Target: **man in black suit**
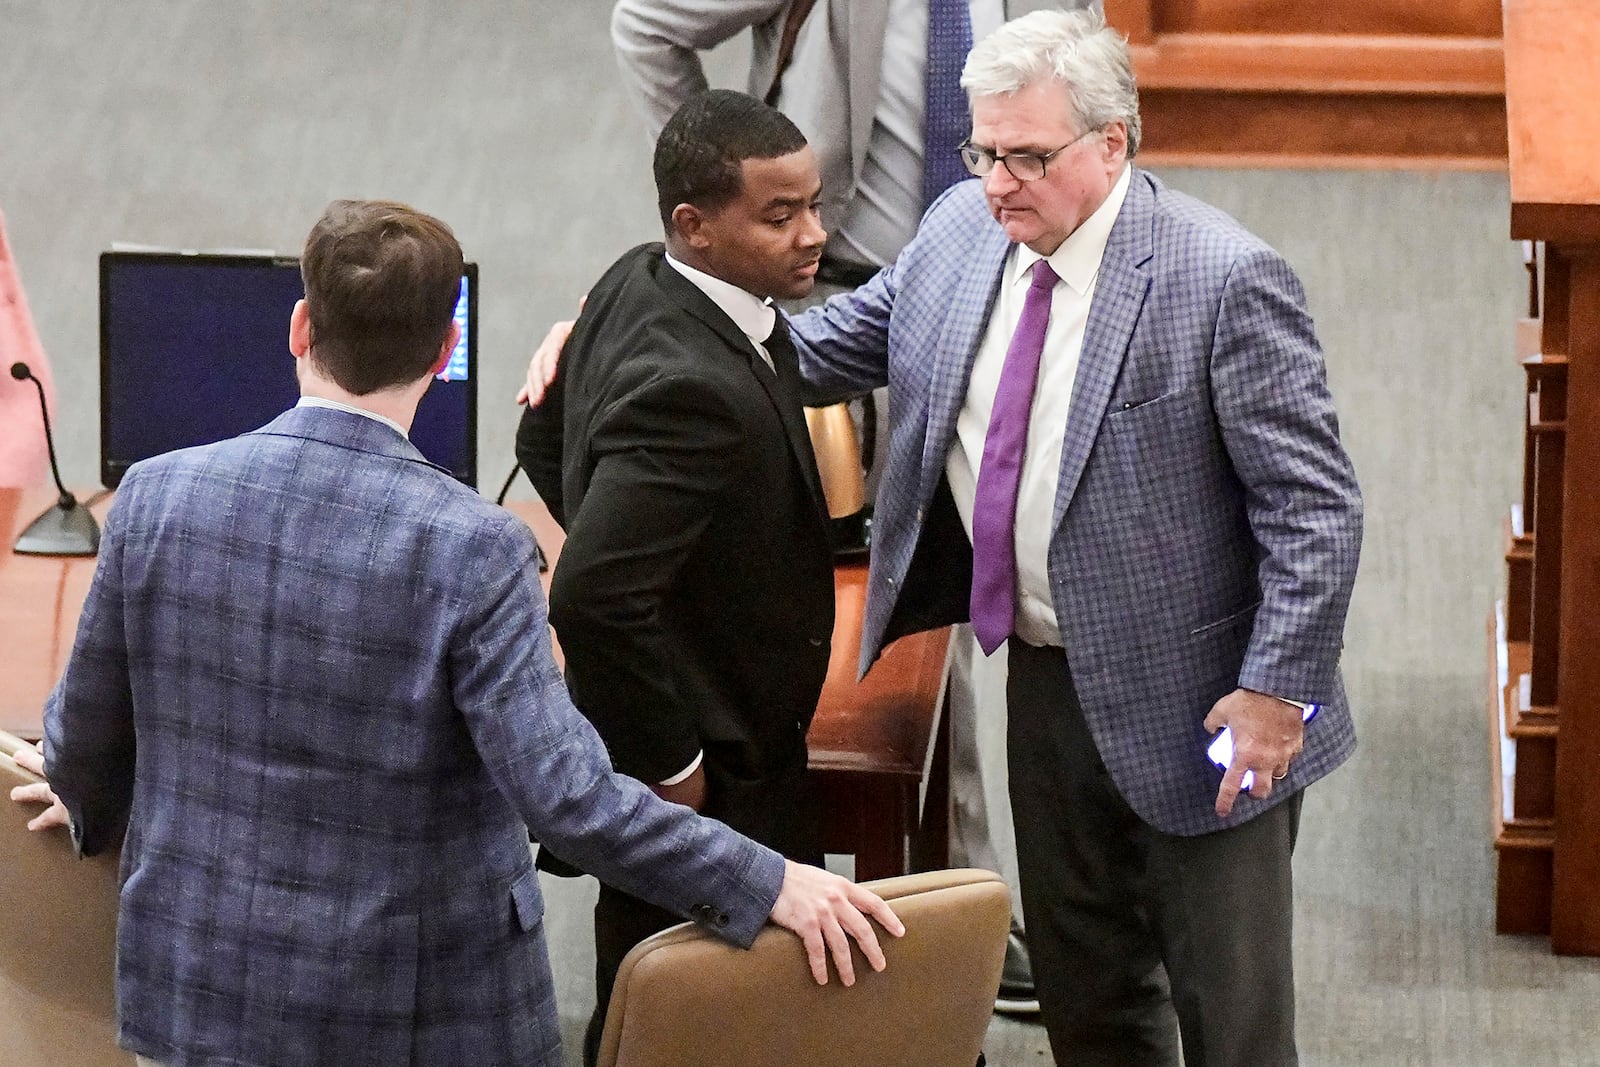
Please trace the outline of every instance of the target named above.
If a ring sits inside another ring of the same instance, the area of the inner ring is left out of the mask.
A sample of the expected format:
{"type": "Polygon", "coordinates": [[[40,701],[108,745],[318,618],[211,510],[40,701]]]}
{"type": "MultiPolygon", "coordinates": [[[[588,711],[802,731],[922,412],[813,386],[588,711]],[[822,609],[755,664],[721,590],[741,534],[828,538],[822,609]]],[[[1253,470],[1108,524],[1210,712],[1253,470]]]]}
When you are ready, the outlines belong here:
{"type": "MultiPolygon", "coordinates": [[[[567,679],[575,702],[605,739],[616,768],[796,859],[820,860],[806,782],[806,733],[827,672],[834,603],[826,508],[801,406],[799,377],[784,318],[770,304],[810,293],[825,237],[817,212],[821,186],[815,157],[799,130],[783,114],[739,92],[712,91],[693,98],[669,120],[656,145],[654,171],[666,241],[628,251],[591,290],[545,402],[525,413],[518,434],[518,459],[568,535],[551,584],[550,617],[566,655],[567,679]]],[[[603,884],[595,911],[597,1006],[584,1053],[591,1064],[617,968],[630,947],[678,918],[603,884]]]]}

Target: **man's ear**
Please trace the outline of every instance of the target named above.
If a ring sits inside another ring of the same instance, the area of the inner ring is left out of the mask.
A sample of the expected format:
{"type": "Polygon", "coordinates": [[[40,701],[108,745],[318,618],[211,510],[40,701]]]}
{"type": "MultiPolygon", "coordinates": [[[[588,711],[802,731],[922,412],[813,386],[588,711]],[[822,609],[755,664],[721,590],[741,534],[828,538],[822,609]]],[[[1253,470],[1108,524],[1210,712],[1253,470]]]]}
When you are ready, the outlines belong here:
{"type": "Polygon", "coordinates": [[[289,350],[296,359],[303,359],[309,354],[311,343],[311,331],[308,308],[305,299],[300,299],[295,305],[291,315],[289,334],[289,350]]]}
{"type": "Polygon", "coordinates": [[[705,230],[710,217],[703,211],[691,203],[681,203],[674,208],[671,217],[673,227],[680,239],[690,247],[703,250],[709,246],[710,240],[705,230]]]}
{"type": "Polygon", "coordinates": [[[438,358],[429,373],[431,377],[439,375],[448,363],[460,339],[462,330],[459,323],[452,321],[441,348],[438,358]]]}
{"type": "Polygon", "coordinates": [[[1121,120],[1114,120],[1106,125],[1102,138],[1105,162],[1109,165],[1119,166],[1126,161],[1128,144],[1128,133],[1126,123],[1121,120]]]}

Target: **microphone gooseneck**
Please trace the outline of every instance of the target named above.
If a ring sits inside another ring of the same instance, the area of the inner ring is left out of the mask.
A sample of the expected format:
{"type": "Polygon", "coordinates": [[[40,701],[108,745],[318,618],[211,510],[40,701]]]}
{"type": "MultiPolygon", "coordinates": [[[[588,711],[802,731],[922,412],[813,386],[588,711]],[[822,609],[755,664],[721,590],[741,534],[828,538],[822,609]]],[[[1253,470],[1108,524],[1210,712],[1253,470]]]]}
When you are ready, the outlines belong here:
{"type": "Polygon", "coordinates": [[[87,507],[81,506],[73,494],[67,490],[60,475],[43,383],[24,362],[16,362],[11,367],[11,375],[18,380],[32,380],[38,392],[42,419],[52,473],[59,496],[57,504],[48,508],[23,530],[13,545],[13,552],[22,555],[89,557],[97,555],[100,538],[99,525],[87,507]]]}
{"type": "Polygon", "coordinates": [[[64,510],[71,510],[77,506],[77,501],[74,495],[67,490],[60,475],[44,389],[42,382],[31,370],[25,362],[20,361],[12,364],[10,371],[13,378],[19,381],[32,380],[38,392],[45,435],[52,474],[59,493],[59,507],[64,510]]]}

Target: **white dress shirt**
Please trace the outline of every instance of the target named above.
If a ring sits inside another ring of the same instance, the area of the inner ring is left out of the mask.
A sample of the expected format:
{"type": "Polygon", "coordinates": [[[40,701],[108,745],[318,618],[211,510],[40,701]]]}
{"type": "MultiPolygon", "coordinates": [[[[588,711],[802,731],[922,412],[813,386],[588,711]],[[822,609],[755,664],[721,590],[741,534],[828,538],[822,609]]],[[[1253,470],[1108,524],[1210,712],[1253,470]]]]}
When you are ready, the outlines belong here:
{"type": "Polygon", "coordinates": [[[295,407],[318,407],[343,411],[367,417],[390,427],[403,438],[409,438],[406,430],[396,421],[372,411],[335,400],[313,396],[301,396],[295,407]]]}
{"type": "Polygon", "coordinates": [[[685,264],[667,253],[665,261],[698,288],[717,305],[752,342],[769,369],[773,369],[773,362],[763,343],[775,327],[777,314],[769,299],[760,298],[733,284],[685,264]]]}
{"type": "MultiPolygon", "coordinates": [[[[1052,292],[1050,315],[1030,417],[1016,508],[1015,538],[1018,590],[1015,634],[1032,645],[1060,645],[1062,640],[1052,600],[1047,565],[1064,435],[1088,317],[1104,251],[1129,186],[1131,170],[1125,167],[1103,204],[1047,258],[1059,280],[1052,292]]],[[[1003,268],[1003,280],[976,355],[964,402],[957,420],[957,437],[947,458],[946,473],[960,516],[970,539],[977,478],[1005,354],[1022,312],[1033,264],[1043,257],[1021,244],[1013,246],[1003,268]]]]}

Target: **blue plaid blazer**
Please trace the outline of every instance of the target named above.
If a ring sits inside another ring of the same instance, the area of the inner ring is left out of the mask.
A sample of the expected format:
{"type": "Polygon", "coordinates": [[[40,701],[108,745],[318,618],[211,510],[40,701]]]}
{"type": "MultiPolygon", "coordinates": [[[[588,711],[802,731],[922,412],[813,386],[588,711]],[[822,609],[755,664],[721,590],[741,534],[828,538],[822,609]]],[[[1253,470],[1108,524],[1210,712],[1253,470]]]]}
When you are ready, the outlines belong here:
{"type": "MultiPolygon", "coordinates": [[[[1193,836],[1246,820],[1332,770],[1352,753],[1355,738],[1339,670],[1343,628],[1359,553],[1362,511],[1352,467],[1340,443],[1321,353],[1298,280],[1282,258],[1227,216],[1136,169],[1104,255],[1066,423],[1048,561],[1052,598],[1081,704],[1106,766],[1129,803],[1146,822],[1168,833],[1193,836]],[[1205,756],[1204,719],[1215,701],[1238,686],[1324,706],[1285,782],[1267,802],[1243,799],[1227,821],[1213,812],[1220,775],[1205,756]]],[[[956,185],[932,206],[900,258],[865,285],[791,320],[804,375],[824,392],[889,386],[890,439],[877,502],[861,669],[899,632],[966,618],[972,552],[942,479],[972,365],[1011,245],[987,209],[977,180],[956,185]]]]}
{"type": "Polygon", "coordinates": [[[259,431],[213,446],[174,453],[134,466],[117,494],[69,667],[46,709],[47,767],[86,853],[107,846],[125,819],[117,983],[122,1043],[171,1066],[559,1065],[559,1032],[527,830],[616,884],[747,944],[764,922],[782,881],[782,858],[616,774],[590,725],[572,706],[552,657],[531,537],[525,525],[437,470],[392,429],[356,413],[297,407],[259,431]]]}

